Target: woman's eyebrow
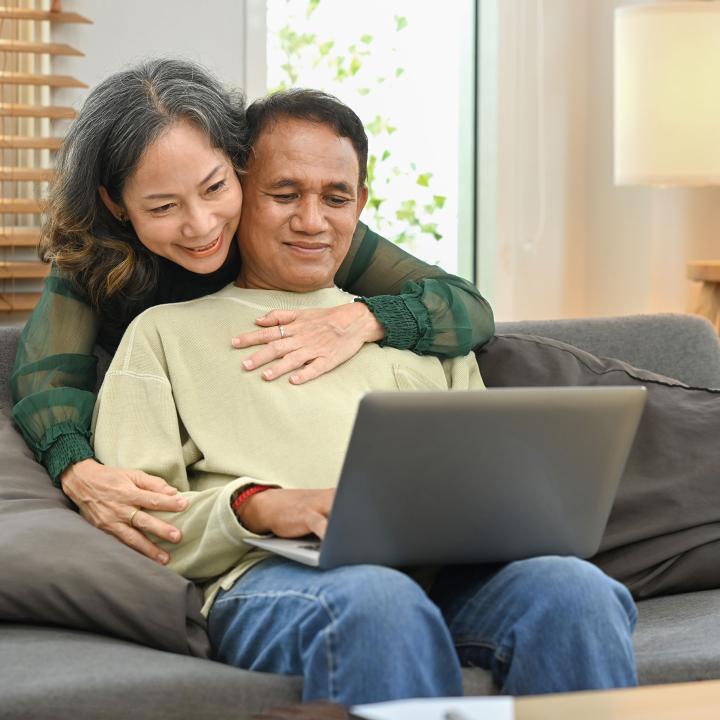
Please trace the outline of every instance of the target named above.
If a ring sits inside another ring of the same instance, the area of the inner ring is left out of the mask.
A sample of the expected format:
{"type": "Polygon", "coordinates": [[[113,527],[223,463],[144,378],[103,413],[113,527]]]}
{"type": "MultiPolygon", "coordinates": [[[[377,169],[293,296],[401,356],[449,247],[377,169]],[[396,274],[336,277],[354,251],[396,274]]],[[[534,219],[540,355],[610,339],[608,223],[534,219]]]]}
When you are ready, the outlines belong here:
{"type": "MultiPolygon", "coordinates": [[[[198,184],[198,186],[201,186],[208,182],[216,173],[225,166],[222,164],[217,164],[198,184]]],[[[150,200],[171,198],[176,195],[173,193],[154,193],[143,196],[143,199],[150,200]]]]}
{"type": "Polygon", "coordinates": [[[203,185],[207,182],[220,170],[225,166],[221,164],[216,165],[211,171],[204,179],[200,181],[199,186],[203,185]]]}

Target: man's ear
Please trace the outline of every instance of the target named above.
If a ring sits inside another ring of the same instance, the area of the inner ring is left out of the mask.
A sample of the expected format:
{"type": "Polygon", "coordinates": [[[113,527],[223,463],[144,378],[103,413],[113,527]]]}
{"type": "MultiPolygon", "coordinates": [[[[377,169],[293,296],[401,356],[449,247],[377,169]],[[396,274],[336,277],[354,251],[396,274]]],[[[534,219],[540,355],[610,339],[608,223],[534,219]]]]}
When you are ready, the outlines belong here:
{"type": "Polygon", "coordinates": [[[357,218],[359,218],[367,202],[368,198],[369,191],[365,184],[358,195],[357,212],[357,218]]]}
{"type": "Polygon", "coordinates": [[[112,200],[104,186],[99,186],[98,191],[103,203],[114,217],[120,222],[124,222],[127,220],[127,216],[123,208],[112,200]]]}

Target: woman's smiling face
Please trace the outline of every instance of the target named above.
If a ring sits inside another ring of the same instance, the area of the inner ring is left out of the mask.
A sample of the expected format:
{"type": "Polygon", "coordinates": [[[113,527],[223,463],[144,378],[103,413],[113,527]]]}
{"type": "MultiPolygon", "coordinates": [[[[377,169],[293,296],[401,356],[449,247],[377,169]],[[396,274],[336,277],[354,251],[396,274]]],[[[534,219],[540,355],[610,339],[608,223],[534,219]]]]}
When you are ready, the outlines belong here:
{"type": "Polygon", "coordinates": [[[140,242],[155,254],[166,258],[192,272],[204,275],[218,270],[226,259],[239,223],[242,201],[241,186],[229,158],[220,150],[212,146],[205,134],[188,122],[181,121],[171,127],[146,149],[136,170],[125,185],[122,196],[123,209],[114,204],[101,188],[102,200],[117,217],[124,213],[131,223],[140,242]]]}

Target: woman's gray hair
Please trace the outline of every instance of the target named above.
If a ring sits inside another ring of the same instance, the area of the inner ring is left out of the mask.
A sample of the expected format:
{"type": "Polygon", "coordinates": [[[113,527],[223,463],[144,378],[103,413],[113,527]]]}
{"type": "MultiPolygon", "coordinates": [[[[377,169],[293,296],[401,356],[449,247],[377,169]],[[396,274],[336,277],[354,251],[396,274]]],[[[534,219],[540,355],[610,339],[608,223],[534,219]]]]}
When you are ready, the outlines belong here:
{"type": "Polygon", "coordinates": [[[121,205],[123,188],[137,167],[145,151],[165,130],[182,120],[190,122],[207,136],[212,146],[224,152],[238,172],[245,156],[244,135],[244,99],[242,94],[226,90],[210,72],[196,63],[178,59],[163,58],[146,61],[109,77],[92,90],[67,134],[57,157],[56,178],[51,189],[40,252],[42,259],[54,262],[77,280],[96,306],[102,305],[104,300],[120,292],[129,299],[143,293],[156,281],[157,258],[142,246],[129,223],[121,223],[106,208],[99,197],[98,188],[103,185],[113,201],[121,205]]]}

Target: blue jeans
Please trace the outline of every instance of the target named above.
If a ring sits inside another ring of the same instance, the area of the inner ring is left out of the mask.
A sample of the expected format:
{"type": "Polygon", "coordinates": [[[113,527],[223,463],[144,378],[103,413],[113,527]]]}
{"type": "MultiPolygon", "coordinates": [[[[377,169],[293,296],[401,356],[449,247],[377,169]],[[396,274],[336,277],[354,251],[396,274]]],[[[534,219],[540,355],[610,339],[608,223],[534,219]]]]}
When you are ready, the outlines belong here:
{"type": "Polygon", "coordinates": [[[263,561],[217,597],[209,616],[209,635],[218,660],[247,670],[304,676],[303,700],[325,699],[347,705],[412,697],[463,695],[461,665],[487,668],[505,693],[514,695],[629,686],[637,683],[631,638],[637,612],[628,590],[589,563],[574,558],[542,557],[502,565],[445,567],[440,572],[428,594],[403,572],[374,565],[345,566],[325,572],[276,557],[263,561]]]}

